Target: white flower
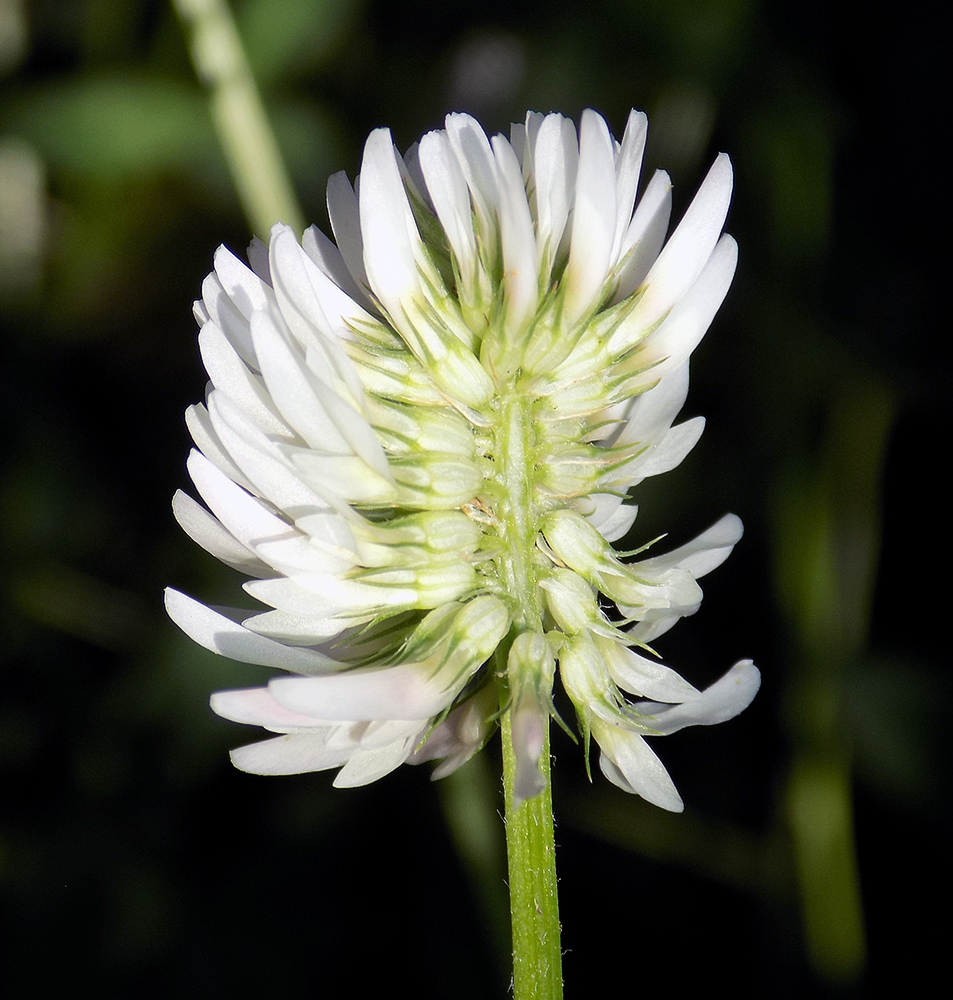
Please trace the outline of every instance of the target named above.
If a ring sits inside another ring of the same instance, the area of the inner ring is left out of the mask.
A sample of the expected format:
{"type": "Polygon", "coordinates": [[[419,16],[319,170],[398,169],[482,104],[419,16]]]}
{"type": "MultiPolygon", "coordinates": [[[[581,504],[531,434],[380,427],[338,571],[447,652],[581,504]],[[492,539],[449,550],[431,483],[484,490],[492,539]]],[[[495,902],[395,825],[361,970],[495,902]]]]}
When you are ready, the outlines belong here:
{"type": "Polygon", "coordinates": [[[647,126],[645,116],[633,110],[620,145],[597,113],[585,111],[579,130],[563,116],[531,114],[505,138],[487,136],[472,117],[455,114],[401,158],[384,128],[370,134],[355,187],[340,173],[327,186],[335,244],[313,227],[301,242],[282,224],[249,249],[250,269],[221,247],[195,307],[201,351],[210,380],[206,401],[186,413],[195,444],[188,468],[204,506],[179,492],[173,510],[185,531],[213,555],[251,577],[244,587],[264,610],[214,609],[170,589],[168,613],[190,637],[218,654],[287,671],[262,688],[217,693],[211,707],[222,716],[280,734],[232,753],[238,768],[272,775],[340,767],[335,784],[362,785],[405,763],[441,758],[435,777],[448,773],[480,749],[502,710],[513,712],[517,799],[536,795],[543,783],[538,767],[557,668],[585,735],[602,746],[602,770],[615,783],[667,809],[682,808],[674,784],[643,738],[732,718],[758,690],[759,672],[745,660],[703,693],[660,664],[646,644],[700,606],[698,578],[721,564],[741,535],[740,521],[730,514],[694,541],[668,554],[629,562],[611,547],[636,519],[627,495],[642,479],[674,468],[700,438],[702,418],[673,425],[688,391],[688,359],[726,295],[736,263],[736,243],[722,232],[732,186],[730,162],[719,155],[679,226],[665,243],[671,200],[668,176],[658,171],[635,203],[647,126]]]}

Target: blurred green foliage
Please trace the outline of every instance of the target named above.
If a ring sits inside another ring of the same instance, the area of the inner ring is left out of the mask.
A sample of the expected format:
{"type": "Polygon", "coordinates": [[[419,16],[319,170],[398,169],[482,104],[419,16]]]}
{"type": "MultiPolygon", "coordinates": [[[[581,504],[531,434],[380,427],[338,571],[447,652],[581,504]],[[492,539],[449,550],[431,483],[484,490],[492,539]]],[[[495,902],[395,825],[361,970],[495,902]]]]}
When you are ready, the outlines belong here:
{"type": "MultiPolygon", "coordinates": [[[[706,437],[681,469],[640,489],[639,541],[668,530],[679,543],[730,509],[744,517],[748,536],[708,586],[703,612],[663,639],[662,654],[699,685],[748,654],[763,668],[764,688],[752,708],[728,728],[682,734],[661,749],[689,807],[675,818],[586,780],[578,748],[556,736],[555,792],[568,996],[602,996],[649,985],[674,968],[679,991],[711,988],[713,973],[737,997],[876,996],[897,968],[926,983],[941,927],[924,909],[920,886],[937,884],[950,831],[950,680],[944,628],[944,533],[935,465],[944,448],[950,375],[941,298],[949,262],[932,207],[944,196],[930,99],[949,83],[938,13],[899,19],[876,10],[848,16],[846,5],[745,0],[610,0],[472,4],[454,0],[235,0],[236,21],[297,195],[309,218],[324,226],[323,185],[333,170],[355,171],[366,131],[386,123],[405,147],[450,110],[469,110],[496,131],[526,111],[600,109],[618,132],[632,104],[650,112],[649,164],[672,172],[679,214],[717,149],[732,153],[737,187],[728,227],[741,243],[741,265],[729,300],[696,356],[687,415],[706,414],[706,437]]],[[[170,493],[186,484],[183,409],[204,391],[189,308],[219,242],[241,251],[250,236],[178,18],[164,0],[0,0],[0,418],[0,532],[4,694],[0,701],[0,946],[7,996],[367,995],[404,986],[420,998],[505,996],[507,971],[500,860],[489,835],[498,803],[496,748],[443,790],[409,767],[368,789],[333,792],[327,775],[261,782],[229,769],[226,750],[244,736],[206,710],[210,691],[260,682],[263,672],[206,655],[162,619],[159,593],[167,583],[227,604],[241,583],[182,537],[169,516],[170,493]]]]}

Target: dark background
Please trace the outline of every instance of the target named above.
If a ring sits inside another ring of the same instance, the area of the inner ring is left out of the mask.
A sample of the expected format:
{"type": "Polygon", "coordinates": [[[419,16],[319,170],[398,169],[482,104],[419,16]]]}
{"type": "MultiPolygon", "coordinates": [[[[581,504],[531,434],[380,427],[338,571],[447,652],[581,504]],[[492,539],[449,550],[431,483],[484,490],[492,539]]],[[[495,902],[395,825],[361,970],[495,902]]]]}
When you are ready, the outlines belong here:
{"type": "MultiPolygon", "coordinates": [[[[494,133],[526,111],[599,109],[619,136],[631,105],[649,112],[648,165],[670,170],[678,218],[717,151],[731,152],[737,182],[728,226],[742,249],[733,291],[695,357],[687,415],[705,414],[707,434],[681,468],[639,490],[638,545],[666,530],[678,545],[732,509],[748,529],[730,561],[707,581],[704,608],[657,644],[668,662],[702,686],[744,655],[762,667],[764,688],[746,715],[724,727],[687,731],[657,745],[688,806],[674,818],[585,775],[579,749],[557,732],[554,788],[568,998],[718,990],[737,997],[882,996],[901,974],[908,991],[930,982],[946,936],[932,908],[948,875],[951,691],[947,637],[949,338],[948,162],[940,161],[949,91],[940,7],[684,0],[501,3],[446,0],[236,0],[233,7],[306,215],[325,227],[324,181],[337,168],[354,175],[366,132],[386,123],[403,149],[452,110],[472,111],[494,133]],[[851,934],[852,862],[858,870],[866,948],[851,934]]],[[[267,672],[221,660],[193,646],[161,615],[161,589],[170,583],[216,603],[237,603],[239,580],[182,536],[169,513],[172,491],[186,486],[184,408],[205,391],[190,309],[220,241],[241,252],[250,237],[173,9],[159,0],[0,0],[0,463],[0,526],[3,688],[0,698],[0,978],[16,997],[346,996],[505,997],[508,977],[497,742],[456,780],[431,785],[426,769],[404,768],[369,788],[334,791],[329,774],[262,780],[231,770],[226,751],[249,736],[208,712],[210,691],[262,682],[267,672]]]]}

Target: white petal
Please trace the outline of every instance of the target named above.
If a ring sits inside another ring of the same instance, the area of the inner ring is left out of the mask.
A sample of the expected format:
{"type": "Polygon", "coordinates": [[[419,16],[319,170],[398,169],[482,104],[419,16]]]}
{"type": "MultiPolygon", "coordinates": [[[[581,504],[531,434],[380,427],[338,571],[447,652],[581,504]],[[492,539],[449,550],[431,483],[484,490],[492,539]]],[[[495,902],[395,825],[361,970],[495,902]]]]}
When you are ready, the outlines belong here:
{"type": "Polygon", "coordinates": [[[750,704],[760,687],[760,674],[751,660],[743,660],[735,664],[725,675],[694,698],[675,705],[667,705],[655,703],[638,703],[634,706],[638,711],[654,716],[650,727],[660,735],[668,735],[688,726],[697,725],[714,725],[734,718],[750,704]]]}
{"type": "Polygon", "coordinates": [[[353,753],[345,766],[338,772],[333,783],[335,787],[359,787],[377,780],[394,770],[406,761],[413,749],[416,737],[409,737],[372,750],[359,749],[353,753]]]}
{"type": "Polygon", "coordinates": [[[325,735],[321,733],[293,733],[231,750],[231,761],[237,769],[250,773],[265,775],[284,775],[304,773],[334,768],[346,762],[352,751],[335,747],[328,747],[325,735]]]}
{"type": "Polygon", "coordinates": [[[263,540],[255,544],[254,551],[271,566],[289,576],[302,572],[344,574],[355,566],[354,554],[349,551],[320,544],[317,540],[296,531],[285,532],[283,536],[272,540],[263,540]]]}
{"type": "Polygon", "coordinates": [[[476,254],[470,198],[465,178],[444,131],[431,131],[421,139],[419,149],[419,162],[432,203],[446,234],[461,273],[465,281],[471,280],[476,254]]]}
{"type": "MultiPolygon", "coordinates": [[[[342,600],[336,600],[330,597],[321,598],[298,582],[285,577],[248,581],[242,587],[251,596],[257,600],[289,615],[305,618],[311,616],[330,617],[348,609],[342,600]]],[[[334,582],[338,578],[332,575],[330,579],[334,582]]]]}
{"type": "Polygon", "coordinates": [[[318,543],[335,551],[357,553],[357,547],[352,530],[352,523],[358,531],[364,521],[350,509],[345,509],[344,513],[347,517],[335,511],[326,509],[296,519],[295,526],[318,543]]]}
{"type": "Polygon", "coordinates": [[[199,333],[199,344],[204,365],[215,388],[225,394],[267,433],[282,435],[289,434],[289,428],[276,411],[260,378],[252,374],[217,324],[209,321],[199,333]]]}
{"type": "Polygon", "coordinates": [[[615,169],[613,140],[602,117],[588,108],[583,114],[580,129],[580,149],[574,201],[570,255],[564,276],[566,319],[571,323],[589,309],[600,295],[608,274],[613,250],[617,214],[615,169]]]}
{"type": "Polygon", "coordinates": [[[414,245],[420,242],[410,211],[390,131],[386,129],[377,129],[370,134],[365,146],[361,172],[359,201],[361,226],[364,242],[364,263],[371,287],[395,321],[400,322],[406,304],[422,295],[415,257],[414,245]]]}
{"type": "Polygon", "coordinates": [[[339,248],[315,225],[311,225],[303,234],[301,242],[302,249],[342,294],[365,310],[373,310],[374,308],[364,289],[360,287],[348,267],[339,248]]]}
{"type": "Polygon", "coordinates": [[[638,509],[636,505],[623,504],[619,497],[610,497],[617,502],[612,514],[599,521],[594,517],[590,519],[608,541],[616,541],[625,535],[632,526],[636,518],[638,509]]]}
{"type": "Polygon", "coordinates": [[[354,365],[341,346],[341,339],[351,339],[352,334],[342,319],[342,311],[347,317],[359,318],[362,311],[323,274],[302,249],[289,228],[276,226],[272,234],[271,251],[271,268],[275,282],[275,292],[282,316],[295,336],[308,353],[317,353],[319,360],[314,373],[328,386],[358,406],[362,405],[363,389],[354,365]]]}
{"type": "Polygon", "coordinates": [[[212,651],[239,661],[278,668],[304,674],[317,673],[341,667],[337,661],[308,649],[286,646],[250,632],[231,619],[175,590],[168,588],[165,593],[166,610],[174,622],[197,643],[212,651]]]}
{"type": "Polygon", "coordinates": [[[625,790],[638,794],[651,803],[669,811],[681,812],[684,806],[675,786],[665,767],[644,740],[636,733],[594,718],[592,722],[592,732],[603,752],[599,765],[608,779],[625,790]]]}
{"type": "Polygon", "coordinates": [[[641,170],[647,133],[647,118],[645,114],[634,109],[630,112],[616,163],[616,227],[611,258],[614,263],[623,251],[623,241],[632,219],[641,170]]]}
{"type": "Polygon", "coordinates": [[[185,415],[186,425],[199,452],[234,482],[253,493],[256,489],[235,463],[220,440],[212,425],[211,419],[205,404],[194,404],[187,409],[185,415]]]}
{"type": "Polygon", "coordinates": [[[223,245],[216,250],[214,257],[215,272],[222,287],[231,301],[247,320],[255,310],[266,308],[273,299],[272,291],[265,282],[246,266],[223,245]]]}
{"type": "Polygon", "coordinates": [[[447,116],[445,120],[448,137],[471,192],[483,237],[488,238],[496,231],[495,215],[498,202],[498,195],[495,162],[489,141],[479,123],[469,115],[455,113],[447,116]]]}
{"type": "Polygon", "coordinates": [[[393,482],[394,478],[388,461],[379,439],[368,421],[346,401],[336,394],[319,383],[314,388],[323,408],[347,442],[351,451],[379,476],[389,482],[393,482]]]}
{"type": "Polygon", "coordinates": [[[276,445],[247,420],[244,416],[226,397],[214,392],[209,399],[209,412],[213,427],[231,456],[248,479],[254,484],[256,491],[285,513],[294,518],[319,511],[327,511],[331,503],[340,501],[333,494],[321,495],[305,483],[276,445]]]}
{"type": "Polygon", "coordinates": [[[620,300],[632,294],[643,282],[657,258],[664,242],[670,218],[672,201],[670,176],[664,171],[658,170],[654,174],[640,200],[622,242],[619,253],[624,262],[619,272],[619,284],[615,299],[620,300]]]}
{"type": "Polygon", "coordinates": [[[395,743],[403,744],[408,738],[416,743],[426,730],[429,722],[422,727],[419,720],[381,720],[377,721],[356,723],[353,728],[359,747],[363,750],[374,750],[390,746],[395,743]]]}
{"type": "Polygon", "coordinates": [[[271,569],[248,548],[234,537],[217,518],[184,492],[177,490],[172,503],[174,516],[181,527],[194,541],[221,561],[248,575],[263,577],[271,574],[271,569]]]}
{"type": "Polygon", "coordinates": [[[202,287],[203,301],[203,309],[195,314],[200,327],[209,319],[217,324],[244,362],[257,371],[257,365],[247,319],[230,299],[214,270],[204,279],[202,287]]]}
{"type": "Polygon", "coordinates": [[[615,439],[611,439],[611,443],[633,443],[637,441],[648,443],[656,440],[670,427],[687,398],[689,382],[689,366],[687,361],[651,389],[635,397],[631,402],[624,415],[625,423],[615,439]]]}
{"type": "Polygon", "coordinates": [[[268,245],[255,235],[250,242],[246,252],[246,257],[253,272],[268,284],[272,284],[268,256],[268,245]]]}
{"type": "Polygon", "coordinates": [[[626,633],[631,637],[634,643],[645,645],[650,644],[654,639],[670,630],[680,619],[694,613],[697,608],[687,610],[683,608],[651,609],[643,615],[637,623],[626,629],[626,633]]]}
{"type": "Polygon", "coordinates": [[[222,524],[245,547],[254,553],[256,545],[264,540],[285,537],[294,532],[293,527],[267,510],[259,501],[233,482],[199,452],[193,451],[189,456],[187,467],[199,493],[222,524]]]}
{"type": "Polygon", "coordinates": [[[536,190],[538,252],[543,275],[548,277],[562,240],[572,205],[577,173],[579,153],[575,124],[557,113],[546,116],[540,125],[533,147],[533,168],[536,190]]]}
{"type": "MultiPolygon", "coordinates": [[[[195,300],[193,303],[193,315],[199,328],[211,319],[211,315],[205,304],[202,300],[195,300]]],[[[213,274],[206,277],[205,281],[210,277],[218,284],[213,274]]]]}
{"type": "Polygon", "coordinates": [[[422,172],[419,160],[419,142],[413,142],[402,157],[398,156],[398,166],[412,203],[419,203],[425,205],[433,214],[433,203],[429,200],[426,183],[422,172]]]}
{"type": "Polygon", "coordinates": [[[498,704],[494,686],[486,685],[458,706],[439,724],[432,730],[423,745],[418,747],[407,762],[417,764],[437,758],[444,758],[441,764],[434,769],[433,778],[438,779],[454,771],[479,750],[489,733],[498,704]]]}
{"type": "Polygon", "coordinates": [[[510,127],[509,142],[522,168],[524,180],[531,176],[530,166],[527,159],[532,155],[528,152],[542,118],[538,112],[528,112],[523,122],[512,122],[510,127]]]}
{"type": "Polygon", "coordinates": [[[300,448],[288,448],[287,452],[294,466],[306,483],[323,492],[328,492],[342,497],[351,503],[384,504],[393,502],[398,494],[389,470],[386,478],[370,468],[362,459],[352,455],[326,455],[314,449],[300,448]]]}
{"type": "Polygon", "coordinates": [[[319,677],[295,678],[276,678],[268,685],[277,702],[290,710],[329,721],[386,719],[423,720],[437,715],[453,700],[458,686],[448,688],[431,678],[419,664],[404,664],[396,666],[374,669],[363,669],[319,677]]]}
{"type": "Polygon", "coordinates": [[[743,526],[740,518],[733,514],[728,514],[723,517],[710,528],[690,542],[664,555],[640,561],[637,565],[640,573],[645,572],[649,573],[674,568],[685,570],[697,579],[707,574],[722,564],[743,535],[743,526]]]}
{"type": "Polygon", "coordinates": [[[417,606],[417,593],[414,589],[391,586],[376,587],[351,580],[342,579],[335,573],[308,573],[298,572],[292,577],[248,581],[243,585],[246,592],[256,599],[279,610],[304,617],[340,615],[348,619],[395,607],[403,608],[417,606]]]}
{"type": "Polygon", "coordinates": [[[273,732],[284,733],[302,729],[313,729],[320,725],[315,720],[303,715],[291,712],[281,706],[275,701],[267,687],[221,691],[213,694],[210,699],[210,706],[215,713],[225,719],[239,723],[260,726],[273,732]]]}
{"type": "Polygon", "coordinates": [[[492,143],[498,170],[500,228],[503,255],[507,331],[514,335],[534,315],[538,299],[537,258],[535,237],[519,164],[510,144],[497,135],[492,143]]]}
{"type": "Polygon", "coordinates": [[[671,568],[660,570],[656,568],[646,568],[642,562],[629,566],[633,577],[638,582],[624,589],[615,585],[615,581],[607,574],[602,577],[602,590],[615,600],[623,614],[634,619],[641,619],[652,610],[660,610],[668,614],[676,613],[682,617],[694,614],[700,606],[703,595],[702,590],[690,572],[680,568],[671,568]]]}
{"type": "Polygon", "coordinates": [[[350,450],[344,437],[318,400],[315,385],[317,381],[309,372],[299,351],[292,347],[268,312],[254,313],[251,322],[252,333],[264,380],[275,404],[290,427],[311,446],[335,453],[348,453],[350,450]]]}
{"type": "Polygon", "coordinates": [[[727,154],[719,154],[688,209],[645,279],[646,289],[637,309],[648,323],[657,321],[679,300],[692,285],[711,255],[725,222],[732,190],[732,168],[727,154]]]}
{"type": "Polygon", "coordinates": [[[343,259],[355,282],[363,288],[369,285],[364,263],[364,250],[358,198],[345,173],[342,171],[330,176],[327,187],[327,204],[332,231],[343,259]]]}
{"type": "Polygon", "coordinates": [[[273,610],[244,619],[242,623],[245,628],[256,633],[289,645],[314,646],[323,643],[337,636],[349,626],[348,621],[337,618],[312,614],[307,616],[295,615],[277,610],[273,610]]]}
{"type": "Polygon", "coordinates": [[[616,645],[614,649],[605,656],[613,679],[623,690],[658,702],[676,703],[699,697],[699,691],[675,671],[659,662],[640,655],[627,648],[616,645]]]}
{"type": "Polygon", "coordinates": [[[605,481],[623,484],[625,488],[631,488],[644,479],[670,471],[679,465],[697,443],[705,429],[705,419],[700,416],[669,429],[662,439],[651,445],[624,466],[614,472],[612,479],[605,481]]]}
{"type": "Polygon", "coordinates": [[[546,787],[546,783],[539,769],[539,763],[543,748],[548,720],[548,715],[539,704],[530,698],[524,697],[512,714],[512,742],[515,761],[514,787],[513,792],[514,805],[518,805],[523,801],[533,798],[546,787]]]}
{"type": "MultiPolygon", "coordinates": [[[[646,372],[646,380],[654,381],[681,366],[702,339],[728,292],[737,264],[737,245],[733,238],[726,234],[719,241],[699,277],[658,328],[647,338],[640,359],[645,364],[654,366],[646,372]]],[[[638,306],[620,328],[627,327],[640,311],[638,306]]]]}

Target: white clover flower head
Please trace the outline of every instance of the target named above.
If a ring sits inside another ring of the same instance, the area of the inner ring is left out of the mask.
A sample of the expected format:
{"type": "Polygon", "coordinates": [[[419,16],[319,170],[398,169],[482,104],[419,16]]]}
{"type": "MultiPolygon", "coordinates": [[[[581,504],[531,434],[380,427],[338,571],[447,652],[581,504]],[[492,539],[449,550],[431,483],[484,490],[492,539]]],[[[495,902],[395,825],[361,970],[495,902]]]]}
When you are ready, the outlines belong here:
{"type": "Polygon", "coordinates": [[[758,689],[759,671],[746,659],[703,692],[660,663],[648,644],[701,604],[698,579],[724,561],[743,531],[733,514],[676,551],[631,561],[613,548],[637,516],[628,494],[639,481],[677,466],[701,436],[702,417],[674,425],[688,389],[688,360],[729,289],[737,246],[722,230],[733,184],[730,161],[720,154],[674,233],[665,241],[671,205],[670,178],[659,170],[636,201],[646,129],[646,116],[633,110],[620,144],[597,113],[588,109],[578,128],[562,115],[530,113],[509,135],[488,138],[474,118],[455,113],[401,157],[386,128],[369,135],[357,183],[338,173],[328,184],[328,207],[336,244],[312,226],[299,243],[286,225],[249,247],[249,268],[221,247],[195,307],[201,352],[210,380],[206,402],[189,408],[186,419],[196,445],[187,466],[204,506],[180,491],[172,503],[180,525],[200,546],[250,577],[244,589],[267,610],[214,609],[170,589],[168,613],[193,640],[225,656],[286,671],[263,688],[218,692],[210,704],[219,715],[280,734],[232,752],[236,767],[265,775],[339,768],[335,785],[364,785],[406,762],[440,759],[435,776],[451,773],[483,745],[502,712],[512,712],[517,800],[537,794],[545,784],[538,767],[558,672],[586,740],[596,738],[608,779],[668,810],[683,807],[673,783],[646,740],[684,727],[726,721],[746,707],[758,689]]]}

